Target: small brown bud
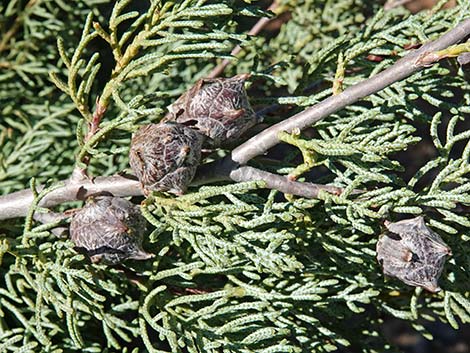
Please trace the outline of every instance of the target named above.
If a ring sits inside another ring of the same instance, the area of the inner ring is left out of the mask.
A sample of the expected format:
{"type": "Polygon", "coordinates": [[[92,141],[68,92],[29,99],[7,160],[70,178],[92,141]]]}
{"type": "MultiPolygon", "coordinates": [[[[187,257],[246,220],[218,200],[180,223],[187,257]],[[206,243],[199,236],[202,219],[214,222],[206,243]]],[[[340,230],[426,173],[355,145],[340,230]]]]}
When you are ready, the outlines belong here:
{"type": "Polygon", "coordinates": [[[237,139],[250,128],[259,122],[257,116],[249,104],[248,97],[243,84],[250,75],[244,74],[229,78],[201,79],[195,85],[176,100],[173,104],[168,107],[170,114],[164,119],[167,121],[176,121],[199,131],[210,139],[206,140],[211,147],[217,147],[229,144],[237,139]]]}
{"type": "Polygon", "coordinates": [[[388,231],[381,235],[377,245],[377,259],[382,265],[384,274],[398,279],[409,285],[422,287],[429,291],[434,292],[439,291],[438,281],[444,266],[446,256],[451,255],[451,250],[444,242],[439,235],[432,231],[425,223],[423,217],[420,216],[415,218],[401,221],[394,223],[385,223],[388,231]]]}
{"type": "Polygon", "coordinates": [[[201,134],[183,125],[171,122],[166,123],[143,125],[134,135],[132,139],[129,158],[131,167],[141,183],[146,194],[151,190],[162,191],[167,191],[179,195],[184,193],[195,174],[197,168],[200,162],[202,145],[204,138],[201,134]]]}
{"type": "Polygon", "coordinates": [[[89,197],[84,207],[76,212],[72,218],[70,225],[70,237],[77,247],[84,249],[90,257],[93,262],[103,261],[110,264],[116,264],[128,259],[144,260],[153,257],[153,255],[144,251],[142,247],[143,236],[146,230],[146,220],[142,215],[138,206],[125,199],[109,196],[89,197]]]}

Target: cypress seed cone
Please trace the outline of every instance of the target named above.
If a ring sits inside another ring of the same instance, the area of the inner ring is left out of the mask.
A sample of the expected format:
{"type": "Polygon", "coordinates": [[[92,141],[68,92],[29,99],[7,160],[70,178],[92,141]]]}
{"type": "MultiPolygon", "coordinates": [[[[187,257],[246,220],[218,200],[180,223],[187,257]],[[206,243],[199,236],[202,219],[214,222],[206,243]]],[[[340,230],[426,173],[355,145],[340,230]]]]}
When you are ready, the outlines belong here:
{"type": "Polygon", "coordinates": [[[84,249],[94,263],[102,261],[111,264],[116,264],[128,259],[144,260],[153,257],[153,255],[144,251],[142,247],[143,237],[146,231],[146,220],[142,215],[138,206],[123,198],[108,196],[99,196],[89,198],[83,208],[76,212],[72,218],[70,225],[70,237],[77,247],[84,249]]]}
{"type": "Polygon", "coordinates": [[[163,121],[174,121],[185,125],[197,130],[208,138],[206,142],[211,147],[223,147],[236,141],[245,132],[260,121],[250,105],[244,84],[249,75],[243,74],[228,78],[201,79],[191,88],[176,100],[173,104],[168,107],[169,113],[163,121]]]}
{"type": "Polygon", "coordinates": [[[171,122],[152,124],[142,126],[134,135],[132,139],[129,157],[131,167],[142,185],[145,195],[152,191],[165,191],[180,195],[184,193],[194,176],[201,159],[201,152],[204,136],[190,128],[183,125],[171,122]]]}
{"type": "Polygon", "coordinates": [[[409,285],[422,287],[431,292],[438,292],[440,289],[438,285],[438,280],[442,272],[447,256],[451,255],[451,250],[438,234],[434,232],[426,225],[422,216],[393,223],[386,223],[387,231],[381,235],[377,244],[377,258],[383,269],[384,274],[396,278],[409,285]]]}

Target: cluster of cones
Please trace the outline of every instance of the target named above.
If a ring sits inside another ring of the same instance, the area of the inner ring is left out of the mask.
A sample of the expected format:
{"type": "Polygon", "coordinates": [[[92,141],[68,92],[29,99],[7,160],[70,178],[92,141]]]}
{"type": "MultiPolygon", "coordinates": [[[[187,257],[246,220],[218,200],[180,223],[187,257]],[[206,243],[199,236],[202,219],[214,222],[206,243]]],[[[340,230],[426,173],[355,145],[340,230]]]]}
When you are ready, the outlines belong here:
{"type": "MultiPolygon", "coordinates": [[[[201,160],[201,151],[203,147],[212,148],[223,147],[232,143],[259,121],[249,103],[244,84],[249,75],[244,74],[229,78],[203,79],[177,99],[169,108],[169,113],[160,123],[144,125],[135,133],[132,139],[129,158],[131,167],[141,184],[144,194],[154,191],[170,192],[179,195],[184,193],[193,178],[201,160]]],[[[111,196],[98,196],[89,199],[83,208],[76,212],[71,220],[70,235],[76,246],[85,250],[93,262],[102,261],[109,264],[116,264],[128,259],[147,259],[154,256],[144,251],[142,243],[146,228],[146,220],[142,215],[138,206],[124,199],[111,196]]]]}
{"type": "Polygon", "coordinates": [[[257,116],[250,106],[244,84],[249,75],[244,74],[230,78],[202,79],[193,87],[186,92],[169,107],[169,114],[158,124],[143,125],[134,135],[132,139],[129,157],[131,167],[141,183],[145,194],[151,191],[164,191],[182,195],[193,178],[200,163],[202,148],[213,148],[224,147],[233,143],[244,133],[258,122],[257,116]]]}

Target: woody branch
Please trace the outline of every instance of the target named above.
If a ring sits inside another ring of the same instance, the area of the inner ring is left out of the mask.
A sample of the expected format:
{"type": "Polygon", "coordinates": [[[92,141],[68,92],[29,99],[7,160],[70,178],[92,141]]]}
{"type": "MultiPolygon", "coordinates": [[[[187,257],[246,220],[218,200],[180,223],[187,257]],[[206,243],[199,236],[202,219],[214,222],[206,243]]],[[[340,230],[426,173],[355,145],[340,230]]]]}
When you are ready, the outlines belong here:
{"type": "MultiPolygon", "coordinates": [[[[369,95],[375,93],[396,82],[404,79],[416,72],[431,65],[446,56],[432,55],[432,53],[441,51],[452,45],[460,42],[470,35],[470,20],[465,20],[438,39],[423,46],[418,50],[410,53],[390,67],[377,75],[348,88],[341,93],[330,97],[319,103],[265,130],[233,150],[231,154],[223,159],[200,167],[194,183],[199,184],[207,183],[218,180],[233,180],[238,182],[263,179],[268,187],[277,188],[284,192],[307,197],[315,197],[323,186],[307,183],[301,183],[290,181],[286,178],[281,181],[281,176],[243,166],[251,159],[264,153],[272,147],[279,143],[278,134],[283,131],[290,132],[295,129],[303,129],[338,111],[348,105],[352,104],[369,95]]],[[[62,187],[45,196],[40,205],[44,207],[51,207],[58,204],[70,201],[83,199],[88,195],[100,192],[109,192],[117,196],[129,196],[142,194],[136,180],[121,176],[110,176],[76,182],[69,181],[62,187]]],[[[28,189],[0,197],[0,220],[5,219],[25,216],[33,198],[31,190],[28,189]]]]}

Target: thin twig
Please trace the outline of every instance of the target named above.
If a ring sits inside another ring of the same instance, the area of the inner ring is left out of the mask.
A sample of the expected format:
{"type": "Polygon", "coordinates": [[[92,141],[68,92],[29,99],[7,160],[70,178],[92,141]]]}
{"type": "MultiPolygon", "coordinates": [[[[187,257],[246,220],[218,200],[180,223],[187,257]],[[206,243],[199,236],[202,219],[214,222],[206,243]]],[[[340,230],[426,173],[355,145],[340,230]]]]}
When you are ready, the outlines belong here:
{"type": "Polygon", "coordinates": [[[384,10],[389,10],[396,7],[404,5],[414,0],[388,0],[384,5],[384,10]]]}
{"type": "MultiPolygon", "coordinates": [[[[248,33],[249,36],[255,36],[273,19],[264,17],[259,19],[253,27],[252,27],[248,33]]],[[[208,74],[207,78],[215,78],[221,75],[227,66],[230,64],[231,60],[229,59],[225,59],[220,63],[208,74]]],[[[235,57],[240,53],[242,49],[240,45],[238,45],[231,51],[231,56],[235,57]]],[[[274,12],[277,8],[279,4],[277,0],[275,0],[267,10],[274,12]]]]}
{"type": "Polygon", "coordinates": [[[319,198],[319,191],[325,191],[339,196],[344,189],[327,185],[316,184],[307,182],[299,182],[291,180],[289,178],[264,171],[248,166],[242,166],[230,172],[230,179],[236,182],[243,182],[257,180],[264,180],[268,189],[274,189],[284,193],[308,198],[319,198]]]}
{"type": "MultiPolygon", "coordinates": [[[[101,105],[98,98],[96,101],[96,106],[93,114],[92,119],[88,124],[88,131],[83,140],[83,144],[85,144],[98,132],[100,123],[106,111],[106,107],[101,105]]],[[[85,164],[85,168],[83,168],[78,165],[76,165],[73,171],[71,178],[72,181],[77,182],[87,178],[86,168],[90,162],[91,158],[87,153],[83,158],[81,162],[85,164]]]]}
{"type": "MultiPolygon", "coordinates": [[[[143,195],[139,182],[132,176],[123,176],[118,175],[109,177],[99,177],[92,180],[87,179],[83,179],[79,181],[67,181],[64,186],[54,190],[46,195],[40,202],[39,206],[49,208],[67,202],[79,200],[83,200],[92,195],[103,193],[110,193],[115,196],[122,197],[143,195]]],[[[310,198],[317,198],[320,190],[336,194],[341,193],[342,189],[331,186],[319,185],[311,183],[303,183],[291,181],[286,177],[259,170],[255,168],[245,166],[235,170],[225,169],[226,173],[224,174],[217,170],[211,179],[206,176],[203,183],[200,178],[194,182],[193,185],[207,184],[217,181],[228,181],[232,180],[238,182],[257,180],[264,180],[267,188],[276,189],[289,194],[310,198]]],[[[28,189],[0,197],[0,220],[25,216],[33,200],[33,195],[30,189],[28,189]]],[[[37,187],[38,192],[44,187],[37,187]]]]}
{"type": "Polygon", "coordinates": [[[216,165],[210,164],[203,165],[199,167],[196,176],[191,184],[194,185],[203,185],[223,181],[231,180],[237,182],[243,182],[261,180],[266,183],[266,188],[278,190],[284,193],[309,198],[318,198],[318,194],[320,190],[339,195],[344,190],[341,188],[327,185],[317,184],[306,182],[299,182],[291,180],[289,177],[279,175],[248,166],[241,166],[234,169],[232,164],[223,159],[218,161],[216,165]]]}
{"type": "MultiPolygon", "coordinates": [[[[116,196],[134,196],[143,195],[139,183],[135,178],[131,178],[124,176],[117,175],[109,177],[98,177],[94,179],[85,179],[78,182],[71,181],[67,181],[64,186],[56,189],[47,194],[40,202],[38,206],[49,208],[67,202],[78,200],[83,200],[92,195],[103,192],[108,192],[116,196]]],[[[0,220],[25,216],[33,200],[33,195],[30,189],[27,189],[0,197],[0,220]]],[[[40,186],[36,188],[39,192],[44,188],[40,186]]]]}

